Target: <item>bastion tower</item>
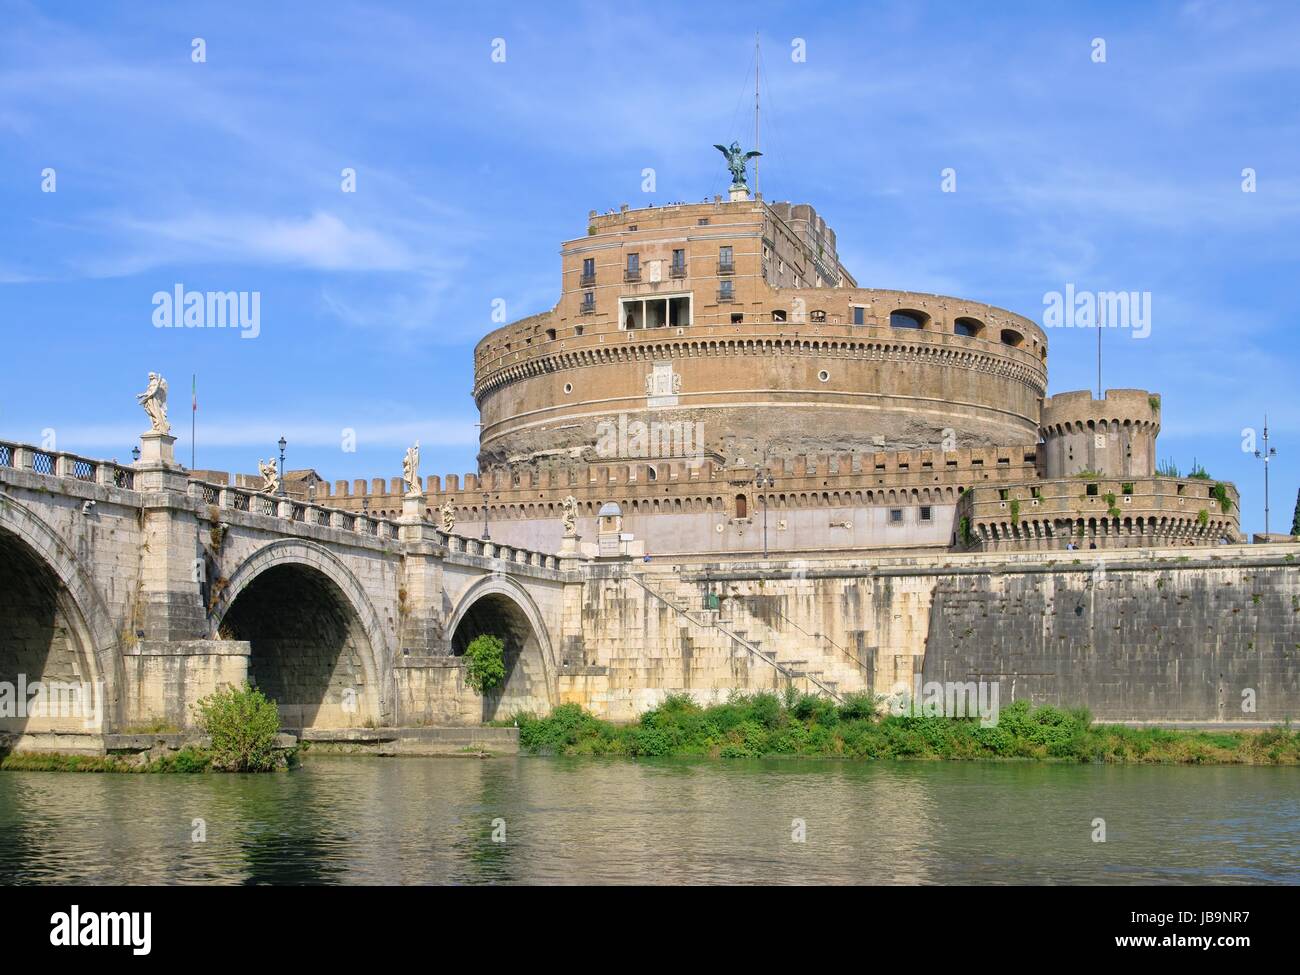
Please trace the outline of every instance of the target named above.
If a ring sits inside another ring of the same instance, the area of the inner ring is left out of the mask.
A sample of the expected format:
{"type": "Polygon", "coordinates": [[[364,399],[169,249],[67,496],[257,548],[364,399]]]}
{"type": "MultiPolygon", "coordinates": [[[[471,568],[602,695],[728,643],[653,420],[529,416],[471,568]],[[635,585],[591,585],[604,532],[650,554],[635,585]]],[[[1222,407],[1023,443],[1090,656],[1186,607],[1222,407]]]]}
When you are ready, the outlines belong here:
{"type": "MultiPolygon", "coordinates": [[[[1228,483],[1155,471],[1161,400],[1146,389],[1048,394],[1048,343],[1043,328],[1016,313],[968,299],[861,286],[839,259],[835,232],[810,204],[770,203],[747,192],[735,145],[727,153],[735,180],[727,199],[589,212],[584,233],[561,244],[559,298],[554,308],[492,330],[475,346],[473,396],[482,418],[477,472],[426,479],[427,515],[450,511],[459,525],[482,525],[495,540],[545,551],[560,549],[566,498],[579,536],[592,541],[610,525],[650,553],[684,562],[893,551],[1013,551],[1212,544],[1239,539],[1236,490],[1228,483]]],[[[337,484],[336,502],[389,516],[402,510],[401,487],[337,484]]]]}
{"type": "Polygon", "coordinates": [[[483,418],[479,468],[541,471],[600,462],[601,423],[659,425],[643,452],[644,459],[679,459],[683,447],[733,464],[738,458],[756,465],[813,454],[1034,443],[1046,384],[1047,338],[1035,323],[1002,309],[958,298],[860,287],[837,257],[835,232],[811,206],[745,198],[589,214],[586,234],[561,245],[561,298],[552,310],[502,327],[486,335],[476,348],[474,397],[483,418]]]}

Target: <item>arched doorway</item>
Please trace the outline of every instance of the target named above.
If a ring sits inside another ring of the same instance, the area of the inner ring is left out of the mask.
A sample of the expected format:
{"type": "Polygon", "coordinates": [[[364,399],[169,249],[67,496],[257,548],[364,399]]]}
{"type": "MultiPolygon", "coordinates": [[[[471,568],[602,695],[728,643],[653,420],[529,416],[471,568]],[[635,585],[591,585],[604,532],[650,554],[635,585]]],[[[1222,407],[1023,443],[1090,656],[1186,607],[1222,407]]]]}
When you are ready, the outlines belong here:
{"type": "Polygon", "coordinates": [[[282,561],[260,571],[239,590],[222,616],[217,632],[221,638],[250,642],[249,680],[278,704],[282,726],[288,729],[354,727],[378,719],[378,690],[371,662],[375,659],[371,637],[352,602],[335,581],[313,565],[282,561]]]}
{"type": "Polygon", "coordinates": [[[450,645],[452,654],[462,656],[471,641],[482,633],[495,636],[503,641],[506,675],[503,685],[483,696],[482,721],[502,720],[522,711],[544,714],[549,712],[552,701],[549,670],[550,652],[549,640],[536,609],[526,594],[506,591],[489,583],[478,587],[463,598],[461,610],[454,621],[450,645]]]}
{"type": "Polygon", "coordinates": [[[30,544],[16,534],[0,529],[0,735],[49,732],[98,733],[106,727],[111,700],[99,675],[91,636],[77,603],[58,574],[30,544]]]}

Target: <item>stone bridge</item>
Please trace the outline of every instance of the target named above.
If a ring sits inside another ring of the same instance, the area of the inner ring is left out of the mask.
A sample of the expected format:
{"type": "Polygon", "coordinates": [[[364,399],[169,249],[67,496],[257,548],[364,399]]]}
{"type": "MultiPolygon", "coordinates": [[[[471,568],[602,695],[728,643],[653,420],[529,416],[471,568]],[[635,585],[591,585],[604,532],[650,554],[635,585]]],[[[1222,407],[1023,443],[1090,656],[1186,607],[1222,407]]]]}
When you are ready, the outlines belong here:
{"type": "Polygon", "coordinates": [[[408,496],[399,519],[375,518],[276,494],[195,479],[172,461],[169,446],[145,434],[141,460],[127,466],[0,441],[0,746],[84,748],[88,735],[190,728],[197,700],[223,686],[252,681],[279,704],[284,727],[318,736],[349,729],[471,725],[573,701],[608,719],[629,720],[676,692],[715,702],[733,693],[790,688],[842,698],[854,693],[885,693],[923,678],[999,681],[1003,703],[1017,697],[1090,709],[1104,720],[1282,720],[1300,711],[1300,544],[1249,545],[1094,552],[974,553],[883,552],[868,559],[652,564],[619,550],[617,532],[584,549],[548,554],[444,532],[425,517],[425,497],[408,496]],[[507,646],[508,678],[498,690],[482,698],[465,684],[464,649],[481,632],[499,635],[507,646]],[[34,682],[50,688],[96,687],[98,709],[14,709],[34,682]]]}
{"type": "Polygon", "coordinates": [[[129,466],[0,442],[0,683],[99,688],[101,707],[92,715],[16,714],[0,705],[1,732],[88,734],[192,724],[195,701],[220,686],[250,680],[280,704],[283,724],[290,729],[479,722],[525,709],[545,713],[556,702],[559,647],[565,615],[566,581],[578,575],[556,556],[442,532],[422,517],[424,498],[412,497],[401,519],[375,519],[283,496],[195,480],[170,460],[170,444],[148,443],[143,459],[129,466]],[[484,700],[464,686],[461,652],[480,633],[498,634],[507,643],[508,680],[484,700]]]}

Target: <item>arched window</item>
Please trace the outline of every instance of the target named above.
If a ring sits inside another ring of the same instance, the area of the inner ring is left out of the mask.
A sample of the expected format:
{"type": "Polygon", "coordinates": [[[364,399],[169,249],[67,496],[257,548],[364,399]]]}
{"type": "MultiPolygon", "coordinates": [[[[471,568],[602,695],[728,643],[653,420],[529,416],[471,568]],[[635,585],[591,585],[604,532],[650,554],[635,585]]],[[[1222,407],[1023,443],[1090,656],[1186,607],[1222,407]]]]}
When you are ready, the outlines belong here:
{"type": "Polygon", "coordinates": [[[954,320],[954,330],[955,334],[969,337],[978,337],[982,331],[984,327],[983,323],[974,318],[966,317],[960,317],[954,320]]]}
{"type": "Polygon", "coordinates": [[[735,496],[735,518],[740,519],[747,518],[747,497],[743,494],[739,494],[735,496]]]}
{"type": "Polygon", "coordinates": [[[1024,342],[1024,336],[1018,331],[1011,329],[1002,329],[1000,336],[1002,343],[1012,347],[1020,347],[1024,342]]]}
{"type": "Polygon", "coordinates": [[[890,313],[890,325],[895,328],[912,329],[923,329],[928,316],[921,312],[906,310],[900,310],[890,313]]]}
{"type": "Polygon", "coordinates": [[[814,323],[825,323],[827,318],[826,312],[823,310],[814,310],[810,312],[810,321],[814,323]]]}
{"type": "Polygon", "coordinates": [[[771,318],[772,322],[782,323],[787,321],[787,314],[785,310],[775,309],[771,313],[771,318]]]}

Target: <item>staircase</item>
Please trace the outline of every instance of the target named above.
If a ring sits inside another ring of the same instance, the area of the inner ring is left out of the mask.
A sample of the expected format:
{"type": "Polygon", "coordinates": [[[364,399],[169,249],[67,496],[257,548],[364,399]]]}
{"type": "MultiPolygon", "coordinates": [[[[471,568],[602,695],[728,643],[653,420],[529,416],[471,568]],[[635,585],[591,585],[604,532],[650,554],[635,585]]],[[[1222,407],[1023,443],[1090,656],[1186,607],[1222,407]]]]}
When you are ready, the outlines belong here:
{"type": "MultiPolygon", "coordinates": [[[[796,658],[808,655],[795,649],[796,657],[782,656],[778,650],[764,650],[764,636],[752,636],[748,630],[733,630],[719,620],[719,611],[705,608],[691,609],[694,599],[680,594],[666,595],[648,582],[639,574],[633,573],[626,576],[654,599],[665,605],[694,626],[715,631],[720,634],[734,647],[742,650],[786,678],[795,686],[802,681],[806,692],[818,692],[838,702],[843,702],[838,681],[828,678],[823,671],[812,666],[810,660],[796,658]]],[[[766,638],[773,635],[764,627],[766,638]]],[[[771,640],[772,645],[777,645],[777,640],[771,640]]]]}

